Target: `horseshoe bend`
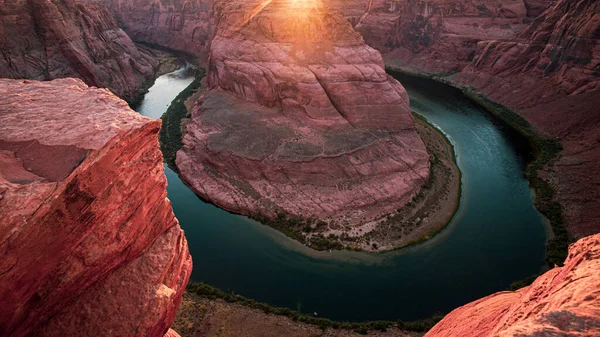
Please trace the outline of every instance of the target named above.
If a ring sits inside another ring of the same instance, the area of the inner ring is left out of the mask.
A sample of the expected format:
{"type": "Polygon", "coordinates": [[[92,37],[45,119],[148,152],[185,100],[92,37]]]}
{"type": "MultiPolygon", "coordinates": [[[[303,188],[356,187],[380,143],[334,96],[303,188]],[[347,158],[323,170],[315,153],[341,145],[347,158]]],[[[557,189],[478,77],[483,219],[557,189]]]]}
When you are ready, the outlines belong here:
{"type": "Polygon", "coordinates": [[[360,36],[340,14],[320,6],[301,7],[287,1],[274,1],[261,10],[258,2],[229,2],[221,9],[224,19],[219,22],[215,37],[212,41],[207,75],[209,90],[203,93],[194,104],[176,163],[182,177],[201,196],[228,210],[244,214],[274,218],[279,214],[322,222],[339,233],[390,214],[411,200],[429,179],[429,155],[414,126],[407,94],[401,84],[386,73],[380,53],[365,44],[360,36]],[[254,11],[260,11],[246,24],[243,20],[254,11]]]}
{"type": "Polygon", "coordinates": [[[0,0],[0,336],[600,336],[598,249],[600,184],[598,178],[599,103],[598,0],[427,1],[225,0],[0,0]]]}

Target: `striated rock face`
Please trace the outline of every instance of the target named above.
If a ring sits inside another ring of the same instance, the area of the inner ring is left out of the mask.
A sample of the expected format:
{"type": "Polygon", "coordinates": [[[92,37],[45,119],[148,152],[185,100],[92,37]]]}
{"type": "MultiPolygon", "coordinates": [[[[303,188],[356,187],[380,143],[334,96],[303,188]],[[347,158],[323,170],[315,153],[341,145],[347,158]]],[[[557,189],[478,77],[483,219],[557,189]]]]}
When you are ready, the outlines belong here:
{"type": "Polygon", "coordinates": [[[137,95],[146,80],[151,79],[158,62],[152,55],[136,47],[131,40],[119,27],[111,15],[101,6],[90,4],[84,4],[71,0],[20,0],[14,1],[0,0],[0,78],[24,78],[40,80],[48,80],[67,77],[81,78],[89,85],[108,88],[118,96],[129,99],[137,95]]]}
{"type": "Polygon", "coordinates": [[[341,224],[356,225],[387,214],[408,202],[429,177],[429,157],[414,127],[407,93],[401,85],[386,74],[380,54],[365,44],[361,37],[341,15],[316,1],[228,1],[219,4],[221,21],[211,47],[208,81],[211,88],[193,107],[184,139],[184,149],[177,154],[177,165],[184,180],[200,195],[227,209],[242,213],[274,215],[278,210],[304,217],[324,218],[335,216],[341,224]]]}
{"type": "Polygon", "coordinates": [[[563,268],[555,268],[542,275],[531,285],[514,292],[503,292],[494,294],[454,310],[424,336],[429,337],[456,336],[476,336],[480,337],[499,336],[600,336],[600,235],[595,235],[580,240],[569,248],[569,255],[563,268]]]}
{"type": "Polygon", "coordinates": [[[572,234],[579,237],[597,233],[600,229],[600,180],[597,164],[600,160],[599,142],[600,118],[598,111],[600,104],[600,8],[599,1],[585,0],[570,1],[562,0],[550,7],[513,41],[487,41],[479,43],[479,50],[473,62],[457,76],[456,81],[468,85],[473,85],[492,99],[516,110],[540,130],[558,139],[564,148],[560,158],[554,165],[551,179],[558,191],[558,198],[564,206],[567,224],[572,234]]]}
{"type": "Polygon", "coordinates": [[[482,40],[512,38],[530,21],[551,3],[551,0],[528,1],[520,0],[497,0],[477,1],[455,0],[366,0],[344,1],[334,0],[330,5],[341,10],[363,36],[368,44],[384,53],[391,63],[402,62],[432,72],[442,72],[459,71],[470,62],[477,48],[477,43],[482,40]]]}
{"type": "Polygon", "coordinates": [[[173,320],[191,271],[192,264],[185,237],[173,214],[170,202],[166,197],[166,180],[157,138],[161,123],[141,116],[128,108],[127,104],[104,89],[89,88],[79,79],[63,79],[46,82],[1,79],[0,84],[0,300],[0,336],[163,336],[173,320]]]}
{"type": "Polygon", "coordinates": [[[126,1],[114,0],[89,0],[102,4],[116,17],[121,26],[134,41],[142,41],[157,44],[179,50],[191,52],[197,55],[206,55],[210,41],[214,35],[217,20],[213,7],[216,0],[130,0],[126,1]]]}

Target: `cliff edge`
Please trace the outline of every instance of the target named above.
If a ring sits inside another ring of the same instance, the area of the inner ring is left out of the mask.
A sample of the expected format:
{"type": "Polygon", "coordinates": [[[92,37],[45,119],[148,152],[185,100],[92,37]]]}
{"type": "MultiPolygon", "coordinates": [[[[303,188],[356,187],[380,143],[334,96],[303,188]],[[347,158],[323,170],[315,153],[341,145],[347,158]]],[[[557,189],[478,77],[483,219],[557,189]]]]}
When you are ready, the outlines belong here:
{"type": "Polygon", "coordinates": [[[594,235],[580,240],[569,247],[569,255],[563,267],[557,267],[542,275],[531,285],[514,292],[499,292],[456,309],[449,314],[424,336],[426,337],[475,336],[479,337],[498,336],[600,336],[600,235],[594,235]]]}
{"type": "Polygon", "coordinates": [[[0,299],[0,336],[163,336],[173,321],[192,268],[186,240],[166,196],[166,182],[157,136],[161,123],[139,115],[107,90],[90,88],[78,79],[62,79],[46,82],[0,79],[0,299]]]}

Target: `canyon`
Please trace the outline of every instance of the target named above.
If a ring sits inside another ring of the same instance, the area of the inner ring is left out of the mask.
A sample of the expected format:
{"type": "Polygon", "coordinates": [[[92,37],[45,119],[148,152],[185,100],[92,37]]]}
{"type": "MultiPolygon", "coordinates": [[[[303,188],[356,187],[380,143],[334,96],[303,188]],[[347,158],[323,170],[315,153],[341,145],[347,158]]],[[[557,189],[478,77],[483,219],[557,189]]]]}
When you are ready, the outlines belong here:
{"type": "Polygon", "coordinates": [[[2,79],[0,85],[0,250],[0,262],[0,336],[51,336],[112,335],[161,336],[166,333],[173,320],[191,271],[192,263],[185,238],[166,196],[166,181],[157,137],[161,123],[141,116],[107,90],[91,88],[78,79],[60,79],[46,82],[2,79]]]}
{"type": "MultiPolygon", "coordinates": [[[[327,6],[339,11],[363,37],[364,41],[381,52],[387,66],[429,76],[450,75],[443,79],[460,87],[472,88],[519,113],[540,133],[558,139],[564,147],[560,161],[544,172],[544,179],[550,182],[558,192],[556,197],[565,207],[566,226],[574,237],[589,235],[598,231],[597,188],[587,188],[599,185],[594,165],[599,155],[595,150],[598,114],[593,112],[597,105],[598,57],[597,46],[598,28],[597,1],[512,0],[508,1],[469,1],[447,0],[425,1],[331,1],[325,2],[327,6]]],[[[217,31],[223,5],[217,1],[168,2],[157,0],[149,2],[133,1],[94,0],[108,7],[128,34],[136,39],[194,52],[207,61],[210,43],[217,31]]]]}
{"type": "MultiPolygon", "coordinates": [[[[133,99],[153,77],[159,64],[155,51],[132,42],[146,42],[196,54],[207,67],[206,89],[191,97],[182,148],[176,162],[183,179],[203,197],[228,210],[244,214],[323,219],[332,230],[341,230],[380,218],[410,201],[430,176],[430,158],[413,124],[407,93],[401,84],[385,73],[386,66],[436,78],[491,99],[519,113],[540,135],[560,141],[563,149],[538,174],[557,191],[550,199],[559,202],[570,237],[583,238],[571,246],[564,267],[555,267],[519,291],[498,293],[458,308],[436,325],[426,336],[476,335],[481,336],[600,333],[598,311],[599,268],[600,180],[598,172],[600,133],[599,43],[600,3],[591,0],[429,1],[329,1],[326,7],[290,7],[288,2],[229,1],[99,0],[80,2],[65,0],[4,1],[0,3],[0,77],[42,80],[76,76],[47,82],[0,79],[0,285],[0,335],[175,335],[170,329],[191,272],[192,264],[185,237],[166,197],[162,160],[157,137],[161,124],[138,115],[103,87],[122,98],[133,99]]],[[[210,304],[226,317],[230,306],[210,304]]]]}

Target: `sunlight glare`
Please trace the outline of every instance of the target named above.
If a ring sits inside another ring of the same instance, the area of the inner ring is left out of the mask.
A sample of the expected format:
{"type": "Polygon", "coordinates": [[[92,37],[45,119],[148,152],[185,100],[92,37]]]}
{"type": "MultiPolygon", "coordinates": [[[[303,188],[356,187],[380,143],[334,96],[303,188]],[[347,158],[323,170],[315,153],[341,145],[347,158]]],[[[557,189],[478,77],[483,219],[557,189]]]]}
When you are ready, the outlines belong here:
{"type": "Polygon", "coordinates": [[[310,9],[320,7],[321,0],[288,0],[289,2],[290,7],[297,9],[310,9]]]}

